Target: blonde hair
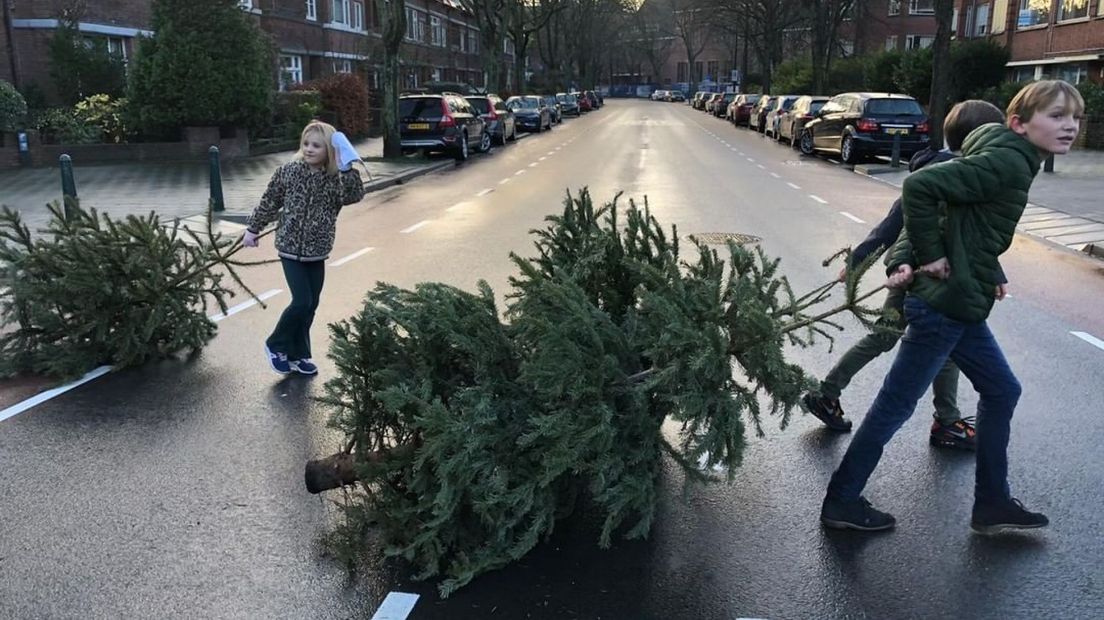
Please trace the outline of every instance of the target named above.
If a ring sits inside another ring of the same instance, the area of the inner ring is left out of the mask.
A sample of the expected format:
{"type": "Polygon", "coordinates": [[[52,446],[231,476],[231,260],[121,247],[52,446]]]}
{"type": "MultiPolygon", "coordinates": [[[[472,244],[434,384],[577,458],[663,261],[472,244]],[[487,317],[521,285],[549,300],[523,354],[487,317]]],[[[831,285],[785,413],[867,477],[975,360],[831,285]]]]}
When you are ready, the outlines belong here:
{"type": "Polygon", "coordinates": [[[302,144],[308,134],[315,133],[319,134],[322,142],[326,151],[326,160],[325,171],[327,175],[337,175],[339,171],[335,150],[332,144],[332,140],[333,136],[336,131],[335,127],[327,123],[320,121],[313,121],[306,125],[301,134],[299,150],[293,158],[294,161],[304,161],[304,156],[302,144]]]}
{"type": "Polygon", "coordinates": [[[1072,113],[1074,117],[1080,118],[1083,114],[1085,106],[1083,98],[1079,91],[1071,84],[1062,80],[1039,80],[1026,85],[1016,94],[1007,107],[1007,119],[1010,124],[1013,116],[1017,116],[1021,122],[1028,122],[1036,112],[1054,103],[1060,95],[1064,95],[1064,106],[1063,113],[1072,113]]]}

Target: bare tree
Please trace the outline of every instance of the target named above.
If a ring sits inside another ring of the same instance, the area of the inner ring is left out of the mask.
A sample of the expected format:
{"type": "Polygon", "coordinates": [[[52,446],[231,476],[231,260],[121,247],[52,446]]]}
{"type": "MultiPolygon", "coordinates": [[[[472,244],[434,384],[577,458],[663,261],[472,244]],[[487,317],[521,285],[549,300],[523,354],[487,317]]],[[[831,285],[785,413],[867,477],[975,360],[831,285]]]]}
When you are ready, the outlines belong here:
{"type": "Polygon", "coordinates": [[[384,3],[380,10],[381,30],[383,46],[383,72],[382,119],[385,157],[401,157],[401,139],[399,122],[398,101],[400,89],[400,52],[407,27],[404,3],[394,0],[384,3]]]}
{"type": "Polygon", "coordinates": [[[802,0],[809,13],[812,34],[811,47],[813,78],[813,88],[815,92],[824,92],[826,88],[832,54],[838,43],[838,35],[841,24],[853,9],[855,0],[802,0]]]}
{"type": "Polygon", "coordinates": [[[941,148],[943,143],[942,127],[950,97],[950,52],[951,24],[953,17],[954,0],[934,0],[935,17],[937,24],[936,36],[933,44],[932,77],[929,104],[929,119],[931,144],[936,148],[941,148]]]}
{"type": "Polygon", "coordinates": [[[551,18],[566,8],[568,4],[568,0],[509,0],[507,4],[505,28],[510,39],[514,42],[515,56],[515,84],[519,93],[524,91],[526,67],[525,63],[532,37],[547,26],[551,18]]]}
{"type": "MultiPolygon", "coordinates": [[[[485,87],[489,92],[502,91],[505,86],[505,75],[502,69],[503,44],[506,31],[507,7],[513,0],[459,0],[462,7],[474,16],[480,31],[480,55],[486,79],[485,87]]],[[[515,62],[522,61],[515,56],[515,62]]]]}
{"type": "Polygon", "coordinates": [[[697,82],[695,72],[695,63],[697,58],[704,50],[713,34],[717,23],[716,14],[717,5],[715,0],[666,0],[673,20],[675,33],[684,45],[687,56],[689,92],[693,93],[696,89],[697,82]]]}
{"type": "Polygon", "coordinates": [[[754,50],[762,70],[764,92],[771,92],[773,69],[784,60],[786,34],[789,29],[806,22],[807,18],[801,6],[801,0],[718,0],[719,11],[725,29],[742,37],[754,50]]]}
{"type": "Polygon", "coordinates": [[[663,19],[664,13],[651,3],[645,3],[631,11],[629,19],[630,29],[627,43],[634,56],[643,59],[648,65],[652,72],[653,79],[658,79],[671,53],[675,38],[670,21],[663,19]]]}

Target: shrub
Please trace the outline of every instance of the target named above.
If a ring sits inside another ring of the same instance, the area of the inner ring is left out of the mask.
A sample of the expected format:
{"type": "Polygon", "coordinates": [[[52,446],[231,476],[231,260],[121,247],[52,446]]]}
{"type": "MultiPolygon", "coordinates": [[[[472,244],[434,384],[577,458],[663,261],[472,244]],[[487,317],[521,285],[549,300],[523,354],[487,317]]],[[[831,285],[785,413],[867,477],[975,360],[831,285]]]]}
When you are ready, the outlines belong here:
{"type": "Polygon", "coordinates": [[[113,99],[107,94],[98,94],[84,99],[76,105],[74,111],[77,118],[83,124],[91,128],[99,127],[104,142],[113,143],[120,143],[125,141],[127,133],[124,121],[124,111],[127,103],[126,99],[113,99]]]}
{"type": "Polygon", "coordinates": [[[48,51],[50,62],[50,76],[60,101],[65,104],[72,105],[89,96],[100,93],[115,97],[123,95],[126,88],[126,77],[124,60],[120,56],[110,53],[105,39],[82,37],[78,31],[75,23],[63,21],[50,40],[48,51]]]}
{"type": "Polygon", "coordinates": [[[910,95],[925,105],[929,102],[932,78],[932,64],[933,52],[931,48],[905,52],[893,72],[893,81],[900,93],[910,95]]]}
{"type": "Polygon", "coordinates": [[[804,93],[811,92],[813,80],[812,63],[806,60],[793,59],[782,63],[775,70],[772,88],[773,92],[784,93],[804,93]]]}
{"type": "Polygon", "coordinates": [[[132,69],[128,99],[140,130],[152,137],[170,137],[186,126],[211,126],[260,128],[271,121],[274,67],[271,42],[238,7],[236,0],[153,0],[152,37],[141,39],[132,69]]]}
{"type": "Polygon", "coordinates": [[[1104,121],[1104,86],[1094,83],[1089,80],[1078,85],[1077,87],[1085,101],[1085,118],[1089,120],[1098,121],[1104,121]]]}
{"type": "Polygon", "coordinates": [[[965,42],[953,41],[950,51],[951,66],[950,95],[952,101],[960,101],[973,98],[978,98],[988,89],[1001,84],[1005,79],[1007,71],[1006,66],[1010,56],[1007,48],[999,44],[985,40],[970,40],[965,42]]]}
{"type": "Polygon", "coordinates": [[[982,93],[981,98],[994,104],[1002,110],[1006,109],[1009,103],[1018,91],[1031,82],[1031,80],[1022,82],[1005,82],[989,88],[982,93]]]}
{"type": "Polygon", "coordinates": [[[13,132],[20,128],[26,117],[27,111],[27,105],[22,95],[8,82],[0,80],[0,132],[13,132]]]}
{"type": "Polygon", "coordinates": [[[32,125],[40,132],[43,142],[49,144],[87,144],[99,142],[102,136],[102,131],[100,127],[85,123],[77,114],[73,108],[50,108],[38,114],[32,125]]]}
{"type": "Polygon", "coordinates": [[[864,89],[864,77],[865,59],[858,57],[851,57],[835,60],[829,68],[828,94],[852,91],[860,91],[864,89]]]}
{"type": "Polygon", "coordinates": [[[321,96],[322,109],[333,115],[335,127],[351,136],[357,137],[367,135],[370,128],[369,97],[367,85],[358,74],[339,73],[302,84],[294,86],[293,90],[316,90],[321,96]]]}

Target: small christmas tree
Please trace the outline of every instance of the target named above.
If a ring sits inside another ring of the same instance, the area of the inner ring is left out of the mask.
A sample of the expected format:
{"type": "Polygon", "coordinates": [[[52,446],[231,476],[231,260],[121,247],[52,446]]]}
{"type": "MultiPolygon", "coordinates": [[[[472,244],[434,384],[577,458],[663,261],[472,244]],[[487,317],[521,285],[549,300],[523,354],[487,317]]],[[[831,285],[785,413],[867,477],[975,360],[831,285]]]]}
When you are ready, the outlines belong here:
{"type": "Polygon", "coordinates": [[[576,199],[568,196],[563,214],[536,235],[536,258],[511,257],[518,268],[502,322],[491,289],[482,281],[474,294],[434,282],[406,290],[382,284],[369,294],[360,313],[331,327],[338,375],[326,384],[325,400],[335,411],[333,422],[349,439],[341,454],[307,464],[307,485],[313,492],[355,482],[338,536],[356,549],[367,526],[381,528],[388,553],[411,561],[420,579],[443,575],[439,588],[444,597],[479,574],[519,559],[552,532],[556,519],[569,513],[580,490],[605,518],[598,543],[608,547],[616,530],[631,538],[647,535],[653,521],[663,455],[670,455],[693,479],[709,480],[699,467],[724,467],[730,479],[742,456],[746,420],[761,434],[761,396],[785,423],[811,379],[783,356],[786,344],[806,345],[834,313],[849,309],[867,323],[875,312],[861,307],[854,274],[846,285],[847,299],[838,307],[812,317],[807,311],[826,298],[832,283],[798,299],[778,271],[778,261],[729,243],[727,265],[712,248],[695,241],[696,259],[681,260],[676,229],[668,236],[646,207],[619,211],[615,202],[596,209],[585,189],[576,199]],[[660,428],[666,419],[682,423],[678,442],[669,442],[660,428]]]}

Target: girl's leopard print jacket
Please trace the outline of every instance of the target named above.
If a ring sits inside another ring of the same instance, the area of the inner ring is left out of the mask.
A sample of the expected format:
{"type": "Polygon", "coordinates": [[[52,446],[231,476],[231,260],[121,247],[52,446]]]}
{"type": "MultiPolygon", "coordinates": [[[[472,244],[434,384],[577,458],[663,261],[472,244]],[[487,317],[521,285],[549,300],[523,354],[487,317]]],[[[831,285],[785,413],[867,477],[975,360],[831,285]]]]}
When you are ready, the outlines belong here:
{"type": "Polygon", "coordinates": [[[360,201],[365,194],[359,173],[355,170],[341,172],[335,176],[327,176],[324,171],[313,171],[304,161],[294,161],[280,167],[274,174],[257,207],[248,221],[248,229],[257,234],[279,217],[275,246],[281,257],[302,261],[320,261],[328,258],[334,243],[337,217],[342,207],[360,201]]]}

